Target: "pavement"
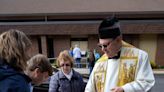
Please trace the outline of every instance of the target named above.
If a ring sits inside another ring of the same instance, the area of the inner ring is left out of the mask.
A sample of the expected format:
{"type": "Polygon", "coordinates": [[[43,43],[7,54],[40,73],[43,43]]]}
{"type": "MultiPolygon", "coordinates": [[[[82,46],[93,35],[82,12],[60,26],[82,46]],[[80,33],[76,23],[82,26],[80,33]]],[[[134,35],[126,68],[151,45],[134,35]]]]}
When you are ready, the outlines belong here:
{"type": "Polygon", "coordinates": [[[87,68],[75,68],[73,69],[83,75],[84,74],[89,74],[89,69],[87,68]]]}
{"type": "Polygon", "coordinates": [[[155,84],[152,88],[150,92],[164,92],[163,90],[164,80],[163,81],[164,77],[164,73],[163,75],[161,72],[158,74],[154,74],[155,78],[155,84]]]}
{"type": "MultiPolygon", "coordinates": [[[[81,74],[89,74],[89,69],[87,68],[74,68],[75,70],[81,74]]],[[[164,69],[153,69],[153,73],[156,74],[164,74],[164,69]]]]}
{"type": "Polygon", "coordinates": [[[153,73],[156,74],[164,74],[164,69],[153,69],[153,73]]]}

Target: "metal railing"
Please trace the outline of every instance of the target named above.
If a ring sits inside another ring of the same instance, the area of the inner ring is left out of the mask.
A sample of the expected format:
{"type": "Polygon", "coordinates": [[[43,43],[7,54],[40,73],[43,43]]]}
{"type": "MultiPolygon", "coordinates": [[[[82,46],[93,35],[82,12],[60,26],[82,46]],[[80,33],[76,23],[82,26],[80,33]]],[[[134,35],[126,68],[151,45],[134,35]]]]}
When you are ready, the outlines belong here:
{"type": "MultiPolygon", "coordinates": [[[[90,68],[88,66],[89,64],[86,57],[82,57],[81,59],[81,63],[79,64],[83,67],[80,68],[90,68]]],[[[56,63],[56,58],[48,58],[51,64],[55,65],[56,63]]],[[[74,67],[76,68],[77,63],[74,62],[74,67]]]]}

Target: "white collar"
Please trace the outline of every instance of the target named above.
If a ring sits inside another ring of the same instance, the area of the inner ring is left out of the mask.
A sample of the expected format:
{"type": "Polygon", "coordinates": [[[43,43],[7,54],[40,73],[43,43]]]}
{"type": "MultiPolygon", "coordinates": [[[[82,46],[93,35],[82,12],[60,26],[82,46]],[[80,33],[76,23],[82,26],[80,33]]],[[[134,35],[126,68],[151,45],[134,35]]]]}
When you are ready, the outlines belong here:
{"type": "Polygon", "coordinates": [[[71,68],[71,70],[69,74],[67,74],[63,72],[63,73],[66,77],[67,78],[70,80],[71,80],[73,73],[71,68]]]}

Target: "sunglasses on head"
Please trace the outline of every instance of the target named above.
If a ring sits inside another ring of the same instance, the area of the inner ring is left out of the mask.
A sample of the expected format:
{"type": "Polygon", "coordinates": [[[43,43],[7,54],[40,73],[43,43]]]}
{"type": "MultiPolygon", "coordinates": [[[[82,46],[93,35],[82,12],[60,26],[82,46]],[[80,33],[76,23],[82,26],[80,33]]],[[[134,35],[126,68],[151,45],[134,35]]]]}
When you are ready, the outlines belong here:
{"type": "Polygon", "coordinates": [[[68,66],[72,66],[69,64],[61,64],[60,67],[68,66]]]}

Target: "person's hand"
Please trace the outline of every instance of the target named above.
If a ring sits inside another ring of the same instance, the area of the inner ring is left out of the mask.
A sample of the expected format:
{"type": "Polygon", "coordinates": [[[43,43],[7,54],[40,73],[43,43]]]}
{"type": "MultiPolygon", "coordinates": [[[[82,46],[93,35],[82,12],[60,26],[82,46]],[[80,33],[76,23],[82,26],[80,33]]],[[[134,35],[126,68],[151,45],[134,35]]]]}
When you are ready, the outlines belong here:
{"type": "Polygon", "coordinates": [[[124,92],[124,89],[121,87],[115,87],[111,89],[111,92],[124,92]]]}

